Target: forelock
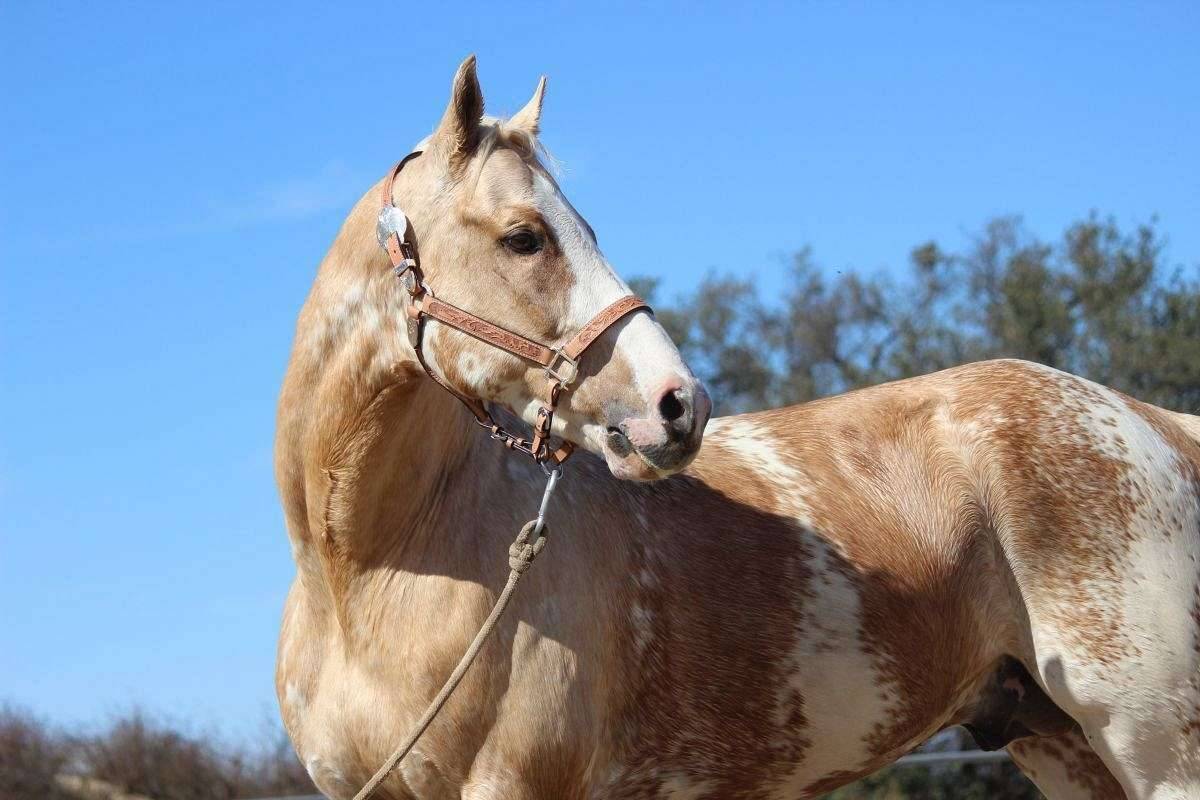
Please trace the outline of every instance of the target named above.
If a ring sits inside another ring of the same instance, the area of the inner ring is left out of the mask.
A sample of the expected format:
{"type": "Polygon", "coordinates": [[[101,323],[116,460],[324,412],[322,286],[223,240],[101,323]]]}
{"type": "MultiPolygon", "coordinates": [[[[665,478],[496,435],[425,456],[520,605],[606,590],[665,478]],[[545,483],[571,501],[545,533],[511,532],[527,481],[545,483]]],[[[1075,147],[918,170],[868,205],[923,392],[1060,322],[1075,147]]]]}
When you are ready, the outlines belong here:
{"type": "Polygon", "coordinates": [[[501,149],[514,153],[535,172],[540,171],[555,176],[558,172],[558,163],[541,144],[537,137],[524,128],[510,125],[508,121],[496,117],[484,116],[480,124],[479,143],[464,181],[470,188],[468,196],[473,195],[483,174],[484,168],[492,154],[501,149]]]}
{"type": "Polygon", "coordinates": [[[524,128],[512,125],[506,120],[485,115],[481,123],[482,128],[479,151],[483,161],[496,149],[501,147],[511,150],[519,155],[523,161],[549,172],[557,173],[558,163],[534,134],[524,128]]]}

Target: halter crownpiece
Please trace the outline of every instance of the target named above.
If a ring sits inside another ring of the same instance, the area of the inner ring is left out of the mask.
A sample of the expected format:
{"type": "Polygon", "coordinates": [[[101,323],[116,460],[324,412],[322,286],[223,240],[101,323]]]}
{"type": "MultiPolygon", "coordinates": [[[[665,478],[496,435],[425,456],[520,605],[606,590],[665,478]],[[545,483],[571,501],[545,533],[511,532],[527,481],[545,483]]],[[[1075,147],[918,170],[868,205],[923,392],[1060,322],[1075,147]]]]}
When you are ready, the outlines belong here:
{"type": "Polygon", "coordinates": [[[600,311],[563,346],[554,348],[510,331],[436,297],[424,280],[417,251],[408,235],[409,220],[393,201],[394,182],[403,166],[423,151],[415,151],[397,163],[383,183],[381,208],[377,225],[377,235],[380,245],[387,253],[395,273],[409,295],[409,304],[406,310],[408,336],[419,362],[429,377],[464,404],[482,427],[488,429],[492,438],[502,442],[508,448],[525,453],[539,463],[561,464],[572,452],[574,445],[566,440],[555,450],[550,450],[549,440],[553,418],[560,397],[577,380],[579,361],[585,351],[611,326],[632,312],[650,307],[634,294],[624,296],[600,311]],[[548,383],[547,398],[538,411],[531,440],[516,436],[497,424],[482,401],[459,392],[430,368],[424,356],[422,344],[425,324],[430,317],[485,343],[540,366],[545,370],[548,383]]]}

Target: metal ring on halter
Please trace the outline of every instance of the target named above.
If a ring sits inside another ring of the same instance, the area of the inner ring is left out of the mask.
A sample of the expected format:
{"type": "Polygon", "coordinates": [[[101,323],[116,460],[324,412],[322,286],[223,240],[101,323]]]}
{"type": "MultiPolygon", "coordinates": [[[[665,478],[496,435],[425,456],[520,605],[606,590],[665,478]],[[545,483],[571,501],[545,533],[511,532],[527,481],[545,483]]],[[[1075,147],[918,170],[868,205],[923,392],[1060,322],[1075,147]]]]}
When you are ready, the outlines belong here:
{"type": "Polygon", "coordinates": [[[554,349],[551,363],[545,367],[546,375],[562,386],[567,387],[574,382],[578,375],[578,360],[570,357],[560,349],[554,349]]]}

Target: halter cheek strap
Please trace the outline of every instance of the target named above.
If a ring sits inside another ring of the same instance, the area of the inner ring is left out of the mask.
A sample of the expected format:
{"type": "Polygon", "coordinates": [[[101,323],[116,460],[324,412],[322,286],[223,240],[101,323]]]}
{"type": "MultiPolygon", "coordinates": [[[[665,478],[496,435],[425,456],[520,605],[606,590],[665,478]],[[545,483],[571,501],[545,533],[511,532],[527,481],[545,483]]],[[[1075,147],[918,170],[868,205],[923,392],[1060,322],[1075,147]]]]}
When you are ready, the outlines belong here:
{"type": "Polygon", "coordinates": [[[416,151],[403,158],[392,170],[383,184],[381,208],[377,231],[380,243],[387,253],[395,273],[409,295],[407,314],[407,333],[419,362],[429,377],[464,404],[480,425],[489,430],[491,436],[509,448],[530,455],[537,463],[561,464],[572,452],[574,445],[564,440],[556,450],[550,450],[549,439],[555,410],[563,392],[569,390],[578,377],[579,360],[587,349],[612,325],[635,310],[650,308],[643,300],[632,294],[624,296],[600,311],[563,346],[553,348],[497,325],[436,297],[424,280],[417,251],[408,237],[408,220],[393,201],[394,182],[403,166],[422,152],[416,151]],[[547,396],[538,412],[531,439],[516,436],[495,422],[483,402],[460,392],[430,368],[423,352],[424,328],[431,318],[494,347],[542,367],[547,375],[547,396]]]}

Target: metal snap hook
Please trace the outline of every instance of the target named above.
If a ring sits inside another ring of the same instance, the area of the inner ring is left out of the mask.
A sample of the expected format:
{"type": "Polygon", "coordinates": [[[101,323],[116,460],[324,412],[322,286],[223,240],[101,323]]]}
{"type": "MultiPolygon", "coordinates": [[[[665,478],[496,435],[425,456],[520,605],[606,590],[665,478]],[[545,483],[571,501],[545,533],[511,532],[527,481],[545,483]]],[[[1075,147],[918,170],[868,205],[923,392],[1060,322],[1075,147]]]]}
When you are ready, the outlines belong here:
{"type": "Polygon", "coordinates": [[[536,519],[533,531],[535,536],[541,533],[545,525],[545,517],[548,506],[557,484],[563,473],[563,467],[560,465],[549,469],[544,462],[538,462],[548,478],[536,519]]]}

